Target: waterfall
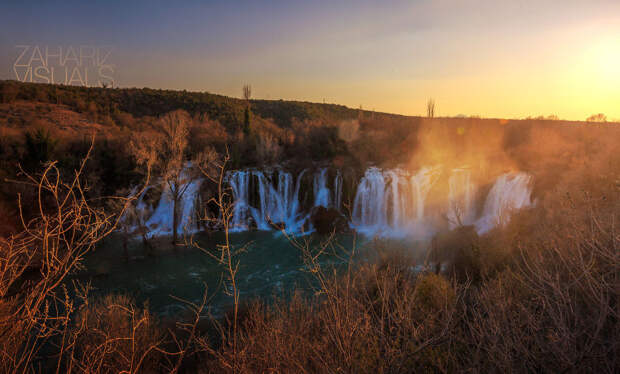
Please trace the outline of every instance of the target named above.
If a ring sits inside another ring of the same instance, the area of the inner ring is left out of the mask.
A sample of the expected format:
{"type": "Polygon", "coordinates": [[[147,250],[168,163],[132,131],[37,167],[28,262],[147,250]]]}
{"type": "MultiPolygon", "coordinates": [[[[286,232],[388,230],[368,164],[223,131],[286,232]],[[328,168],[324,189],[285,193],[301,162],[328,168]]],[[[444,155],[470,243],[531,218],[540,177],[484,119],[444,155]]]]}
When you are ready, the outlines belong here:
{"type": "Polygon", "coordinates": [[[449,204],[447,216],[449,223],[449,227],[453,229],[461,225],[471,225],[475,219],[475,186],[471,180],[471,171],[467,168],[453,169],[449,181],[449,195],[448,202],[449,204]]]}
{"type": "Polygon", "coordinates": [[[343,184],[342,176],[339,170],[337,173],[335,177],[334,178],[334,202],[333,204],[334,208],[340,211],[342,204],[342,182],[343,184]]]}
{"type": "Polygon", "coordinates": [[[253,222],[259,230],[269,230],[273,228],[272,224],[284,224],[287,230],[294,232],[301,230],[306,217],[300,217],[299,206],[299,199],[300,183],[305,171],[300,172],[293,187],[293,174],[280,170],[276,171],[278,177],[274,179],[274,172],[250,171],[236,171],[228,173],[227,180],[233,191],[234,206],[231,226],[234,231],[248,230],[253,222]],[[251,205],[250,193],[252,181],[256,181],[258,192],[258,203],[255,207],[251,205]]]}
{"type": "Polygon", "coordinates": [[[258,228],[262,230],[270,230],[272,224],[285,224],[286,227],[297,226],[295,221],[297,213],[296,208],[298,205],[298,200],[297,196],[293,197],[292,174],[282,171],[278,172],[278,178],[277,187],[274,187],[273,180],[273,174],[266,175],[262,172],[257,171],[255,174],[258,178],[259,193],[260,201],[260,217],[255,217],[257,220],[258,228]]]}
{"type": "Polygon", "coordinates": [[[353,217],[353,225],[357,230],[370,234],[378,234],[403,236],[420,226],[425,224],[425,200],[439,173],[439,168],[424,168],[414,175],[410,176],[406,172],[399,169],[388,170],[384,172],[376,168],[369,168],[359,184],[354,202],[353,217]]]}
{"type": "Polygon", "coordinates": [[[402,173],[400,170],[390,170],[384,173],[388,178],[389,182],[386,186],[386,204],[392,204],[385,208],[387,213],[388,223],[392,228],[397,227],[402,227],[404,224],[404,219],[407,215],[408,209],[408,196],[406,192],[407,187],[406,183],[406,179],[400,177],[402,173]]]}
{"type": "Polygon", "coordinates": [[[479,234],[487,233],[492,227],[505,225],[509,221],[511,213],[515,210],[531,206],[531,176],[521,171],[516,173],[506,173],[497,178],[486,199],[482,216],[474,223],[479,234]]]}
{"type": "Polygon", "coordinates": [[[385,182],[384,174],[378,168],[369,168],[366,172],[358,186],[354,201],[353,216],[353,225],[357,228],[361,230],[373,232],[382,227],[386,226],[385,182]]]}
{"type": "Polygon", "coordinates": [[[411,177],[411,187],[413,191],[413,196],[415,197],[416,215],[415,217],[417,221],[421,223],[424,219],[425,205],[425,200],[431,188],[436,181],[440,173],[440,168],[423,168],[418,173],[411,177]]]}
{"type": "MultiPolygon", "coordinates": [[[[191,225],[195,222],[194,218],[196,198],[203,180],[191,178],[192,166],[188,163],[182,171],[180,175],[180,185],[176,187],[182,194],[177,204],[178,219],[177,230],[179,233],[192,231],[191,225]]],[[[146,226],[149,230],[149,236],[158,236],[171,234],[173,230],[173,214],[174,204],[172,192],[169,184],[163,183],[164,187],[161,197],[156,208],[145,223],[146,226]]],[[[137,206],[144,205],[141,199],[137,206]]]]}
{"type": "MultiPolygon", "coordinates": [[[[301,184],[301,181],[303,177],[307,170],[305,169],[298,175],[296,183],[294,196],[292,196],[291,214],[298,215],[299,213],[300,206],[299,205],[299,196],[301,184]]],[[[303,224],[303,222],[300,223],[303,224]]]]}
{"type": "Polygon", "coordinates": [[[323,168],[314,174],[313,183],[314,207],[318,207],[321,206],[327,208],[333,208],[340,210],[342,202],[342,176],[339,170],[337,171],[333,181],[333,192],[328,185],[328,168],[323,168]]]}
{"type": "Polygon", "coordinates": [[[330,206],[330,191],[327,185],[327,168],[322,168],[319,172],[315,174],[313,182],[314,202],[315,207],[321,206],[327,208],[330,206]]]}
{"type": "Polygon", "coordinates": [[[247,171],[236,171],[238,172],[228,173],[226,180],[231,187],[234,201],[232,218],[230,223],[231,231],[239,231],[248,230],[250,227],[250,218],[257,215],[254,208],[251,207],[249,202],[250,198],[249,191],[251,172],[247,171]]]}
{"type": "MultiPolygon", "coordinates": [[[[422,168],[415,175],[399,168],[384,170],[371,166],[360,180],[354,197],[351,227],[364,234],[399,237],[427,237],[441,228],[436,216],[445,214],[449,221],[448,226],[452,229],[460,225],[474,225],[480,235],[494,227],[505,224],[514,210],[531,206],[531,175],[521,172],[503,174],[497,178],[487,196],[481,216],[476,214],[476,189],[470,168],[453,169],[447,181],[447,203],[429,206],[427,199],[441,172],[441,168],[422,168]]],[[[298,233],[308,229],[310,208],[320,206],[341,209],[343,178],[338,169],[331,181],[326,167],[313,174],[313,200],[307,208],[302,210],[300,198],[301,182],[306,170],[296,176],[282,169],[270,170],[241,170],[228,172],[225,181],[232,189],[233,207],[230,231],[244,231],[254,227],[260,230],[272,230],[274,224],[283,225],[289,233],[298,233]]],[[[160,199],[153,212],[143,200],[145,192],[139,197],[136,205],[137,217],[143,217],[150,236],[171,234],[173,217],[172,213],[173,203],[169,186],[165,185],[160,199]]],[[[179,219],[178,232],[186,231],[194,220],[196,200],[203,180],[190,178],[191,165],[189,163],[181,174],[182,179],[188,181],[181,188],[185,190],[178,205],[179,219]]]]}

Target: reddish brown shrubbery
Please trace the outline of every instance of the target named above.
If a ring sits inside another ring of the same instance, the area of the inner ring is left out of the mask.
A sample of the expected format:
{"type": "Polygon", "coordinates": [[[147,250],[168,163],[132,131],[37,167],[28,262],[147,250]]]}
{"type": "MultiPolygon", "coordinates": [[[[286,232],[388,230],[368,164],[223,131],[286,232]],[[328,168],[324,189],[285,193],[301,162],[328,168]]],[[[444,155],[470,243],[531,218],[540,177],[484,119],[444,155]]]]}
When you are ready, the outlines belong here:
{"type": "MultiPolygon", "coordinates": [[[[320,285],[312,295],[299,291],[289,299],[280,299],[271,304],[254,303],[245,311],[239,309],[239,292],[234,285],[235,312],[220,321],[200,316],[205,305],[189,305],[190,318],[171,324],[167,330],[148,312],[123,295],[90,299],[87,286],[78,285],[71,291],[65,281],[95,244],[113,230],[128,201],[121,199],[112,213],[90,203],[83,178],[96,182],[99,174],[78,162],[74,176],[64,183],[55,163],[48,163],[41,177],[26,178],[33,194],[22,194],[21,206],[32,205],[22,232],[0,239],[0,372],[168,372],[173,371],[244,372],[552,372],[563,371],[618,372],[620,365],[620,235],[617,228],[620,197],[620,156],[614,151],[616,138],[597,138],[574,128],[559,136],[555,130],[531,129],[523,136],[508,131],[494,137],[494,148],[499,140],[516,165],[530,166],[545,188],[537,188],[535,208],[514,215],[508,225],[479,238],[471,228],[463,227],[437,238],[428,258],[443,265],[443,270],[394,249],[378,248],[378,255],[336,270],[322,265],[321,255],[338,247],[330,240],[317,249],[295,241],[306,262],[305,267],[320,285]],[[200,318],[207,319],[210,329],[198,330],[200,318]],[[539,150],[546,142],[555,144],[550,151],[539,150]]],[[[256,121],[248,139],[269,140],[279,147],[294,146],[310,154],[318,144],[326,144],[324,152],[337,155],[343,147],[373,145],[373,138],[362,135],[343,141],[337,128],[316,123],[292,123],[299,136],[275,129],[269,122],[256,121]]],[[[227,133],[217,121],[190,125],[195,149],[227,142],[227,133]],[[207,133],[220,134],[213,139],[207,133]]],[[[211,256],[222,263],[234,280],[238,263],[229,244],[211,256]]],[[[359,126],[378,133],[382,142],[390,138],[370,119],[359,126]]],[[[113,160],[102,155],[93,168],[103,170],[113,160]]],[[[16,210],[10,206],[0,206],[0,214],[16,210]]],[[[109,149],[123,148],[122,143],[109,143],[109,149]]],[[[271,157],[265,142],[263,158],[271,157]]],[[[71,145],[79,150],[83,143],[71,145]]]]}
{"type": "Polygon", "coordinates": [[[443,252],[434,253],[450,265],[448,276],[423,272],[418,274],[412,271],[412,260],[396,252],[386,252],[378,262],[364,263],[338,275],[320,267],[316,252],[305,252],[308,267],[321,286],[317,295],[308,298],[298,294],[289,301],[282,300],[271,306],[256,304],[243,322],[235,355],[225,349],[210,365],[211,371],[276,372],[553,372],[561,371],[616,372],[620,367],[620,253],[618,249],[620,233],[616,230],[620,197],[618,173],[610,163],[593,173],[577,170],[566,174],[555,190],[540,198],[535,208],[514,216],[509,225],[480,238],[474,235],[464,245],[456,238],[442,242],[443,252]]]}
{"type": "Polygon", "coordinates": [[[138,308],[133,301],[126,296],[118,295],[108,295],[100,299],[93,300],[79,310],[75,319],[74,326],[71,332],[75,346],[72,353],[72,360],[66,364],[68,368],[72,366],[79,372],[96,373],[114,373],[124,370],[129,373],[138,372],[156,372],[164,362],[162,349],[165,336],[156,319],[145,309],[138,308]]]}

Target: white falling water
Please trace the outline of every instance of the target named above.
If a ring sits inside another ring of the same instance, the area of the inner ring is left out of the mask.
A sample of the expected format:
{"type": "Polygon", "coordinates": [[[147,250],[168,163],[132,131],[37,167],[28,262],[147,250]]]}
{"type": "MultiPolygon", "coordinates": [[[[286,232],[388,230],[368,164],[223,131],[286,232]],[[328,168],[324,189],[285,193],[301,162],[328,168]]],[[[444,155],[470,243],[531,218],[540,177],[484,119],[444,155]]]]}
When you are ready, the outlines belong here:
{"type": "Polygon", "coordinates": [[[425,200],[439,173],[439,168],[424,168],[414,175],[410,176],[405,172],[399,169],[383,171],[376,168],[369,168],[359,184],[354,202],[353,213],[353,226],[360,232],[373,235],[404,236],[416,232],[427,225],[425,214],[425,200]]]}
{"type": "Polygon", "coordinates": [[[330,191],[327,185],[327,168],[322,168],[319,172],[315,174],[313,181],[314,203],[315,207],[321,206],[326,208],[330,207],[330,191]]]}
{"type": "Polygon", "coordinates": [[[339,170],[334,178],[334,201],[333,205],[335,209],[340,210],[342,205],[342,188],[343,180],[340,172],[339,170]]]}
{"type": "Polygon", "coordinates": [[[354,201],[353,216],[352,218],[354,227],[361,231],[363,230],[372,232],[377,230],[381,227],[386,226],[386,220],[385,187],[385,179],[383,174],[378,168],[369,168],[366,172],[358,186],[356,195],[354,201]]]}
{"type": "Polygon", "coordinates": [[[252,171],[236,171],[227,175],[227,183],[231,186],[233,195],[234,202],[232,219],[230,223],[231,231],[242,231],[250,229],[250,218],[257,215],[256,210],[250,206],[249,198],[249,193],[250,179],[252,175],[252,171]]]}
{"type": "Polygon", "coordinates": [[[494,227],[504,225],[509,221],[511,212],[532,205],[531,198],[531,176],[522,172],[516,173],[506,173],[497,178],[496,181],[486,199],[482,216],[475,222],[475,226],[479,234],[485,233],[494,227]]]}
{"type": "Polygon", "coordinates": [[[464,168],[454,169],[449,179],[449,191],[448,204],[449,204],[447,216],[451,230],[462,225],[470,225],[474,223],[476,214],[475,209],[475,186],[472,181],[471,170],[464,168]]]}
{"type": "Polygon", "coordinates": [[[299,210],[299,197],[300,183],[305,170],[298,175],[296,182],[293,186],[293,178],[291,174],[280,170],[277,174],[277,182],[274,178],[274,172],[251,171],[237,171],[229,173],[227,180],[233,191],[234,205],[231,225],[233,231],[247,230],[253,222],[259,230],[273,230],[273,224],[283,224],[288,231],[295,232],[300,231],[306,218],[301,216],[299,210]],[[250,191],[253,181],[257,182],[258,196],[258,202],[252,207],[250,199],[250,191]]]}
{"type": "Polygon", "coordinates": [[[407,193],[408,186],[406,178],[401,170],[396,169],[384,172],[384,176],[387,176],[389,182],[386,186],[386,192],[385,201],[386,205],[384,208],[386,211],[386,219],[390,219],[384,223],[389,225],[393,228],[403,227],[405,223],[405,218],[411,210],[410,207],[410,197],[407,193]],[[387,206],[388,202],[392,206],[387,206]]]}
{"type": "MultiPolygon", "coordinates": [[[[195,214],[195,204],[198,193],[203,180],[197,179],[191,177],[191,166],[189,163],[181,173],[180,178],[181,183],[178,187],[179,191],[183,191],[181,198],[177,204],[178,219],[177,230],[180,233],[192,231],[195,227],[192,227],[195,222],[194,218],[195,214]]],[[[145,224],[149,231],[149,236],[155,236],[170,235],[173,230],[173,213],[174,205],[173,198],[170,187],[167,183],[163,183],[164,187],[161,197],[157,206],[146,222],[145,224]]],[[[139,204],[145,204],[140,200],[139,204]]]]}
{"type": "MultiPolygon", "coordinates": [[[[427,197],[440,175],[440,168],[423,168],[414,175],[400,169],[383,170],[373,167],[366,170],[358,185],[354,200],[351,226],[360,232],[369,235],[418,238],[432,235],[437,230],[435,217],[445,213],[448,218],[450,229],[460,225],[474,225],[479,234],[487,233],[491,228],[505,224],[513,211],[531,205],[531,176],[522,172],[505,174],[498,177],[486,198],[482,214],[476,216],[475,189],[470,170],[462,168],[453,170],[448,181],[447,211],[439,212],[436,207],[429,208],[427,197]]],[[[299,233],[307,229],[310,208],[318,206],[341,208],[343,176],[337,171],[330,188],[327,169],[321,169],[313,177],[314,202],[304,211],[300,205],[300,189],[305,170],[295,177],[291,173],[280,170],[272,171],[244,170],[228,172],[226,181],[231,188],[234,202],[230,231],[245,231],[254,226],[261,230],[272,230],[274,224],[282,224],[289,233],[299,233]]],[[[137,217],[142,221],[146,220],[149,236],[168,235],[172,234],[173,204],[169,188],[165,186],[157,207],[151,212],[141,195],[137,203],[137,217]]],[[[178,205],[179,216],[178,231],[194,230],[193,225],[197,198],[203,180],[190,178],[191,165],[188,165],[181,175],[187,182],[183,187],[185,191],[178,205]]]]}
{"type": "Polygon", "coordinates": [[[340,210],[342,202],[342,176],[339,170],[337,171],[333,181],[333,192],[328,185],[328,168],[323,168],[314,174],[313,183],[314,203],[314,207],[321,206],[327,208],[333,208],[340,210]]]}
{"type": "Polygon", "coordinates": [[[416,174],[411,177],[411,183],[412,193],[415,199],[416,213],[415,219],[421,224],[424,220],[425,206],[426,198],[431,188],[437,180],[437,178],[441,172],[439,168],[423,168],[416,174]]]}

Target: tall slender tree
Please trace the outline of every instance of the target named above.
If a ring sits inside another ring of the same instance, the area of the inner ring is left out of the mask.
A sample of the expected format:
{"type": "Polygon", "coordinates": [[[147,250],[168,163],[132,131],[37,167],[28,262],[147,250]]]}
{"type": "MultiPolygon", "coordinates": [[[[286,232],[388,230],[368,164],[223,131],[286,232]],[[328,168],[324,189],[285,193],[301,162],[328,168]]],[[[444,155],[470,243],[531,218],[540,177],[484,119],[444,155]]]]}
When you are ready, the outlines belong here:
{"type": "Polygon", "coordinates": [[[435,114],[435,102],[433,98],[430,98],[427,102],[427,117],[430,118],[434,118],[435,114]]]}
{"type": "Polygon", "coordinates": [[[246,135],[250,135],[249,134],[251,130],[250,123],[251,111],[250,106],[250,102],[252,90],[250,85],[246,83],[243,87],[243,97],[246,102],[246,104],[244,112],[244,125],[243,130],[246,135]]]}

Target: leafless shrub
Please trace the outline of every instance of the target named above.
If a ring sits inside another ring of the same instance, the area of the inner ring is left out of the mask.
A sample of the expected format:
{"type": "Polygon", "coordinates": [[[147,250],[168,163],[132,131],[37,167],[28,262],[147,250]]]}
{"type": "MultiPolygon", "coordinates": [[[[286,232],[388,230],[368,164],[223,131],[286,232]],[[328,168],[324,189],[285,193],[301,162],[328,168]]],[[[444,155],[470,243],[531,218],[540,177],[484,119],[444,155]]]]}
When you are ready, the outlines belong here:
{"type": "MultiPolygon", "coordinates": [[[[307,271],[316,279],[318,286],[313,297],[297,293],[289,301],[281,300],[271,307],[255,303],[240,326],[238,347],[234,355],[235,369],[242,372],[366,372],[370,371],[407,372],[439,367],[448,370],[451,364],[448,354],[443,355],[445,342],[453,322],[457,297],[452,284],[439,275],[418,275],[411,270],[411,263],[401,263],[397,257],[386,256],[385,261],[357,266],[352,261],[352,253],[337,244],[332,236],[315,245],[306,238],[288,238],[301,251],[307,271]],[[323,263],[326,255],[339,257],[346,263],[344,272],[323,263]]],[[[210,370],[231,370],[233,353],[226,348],[210,370]]]]}
{"type": "Polygon", "coordinates": [[[162,346],[165,338],[156,321],[147,309],[140,309],[127,296],[117,295],[107,295],[100,299],[91,302],[80,309],[75,320],[75,326],[71,332],[74,346],[70,361],[66,366],[67,371],[75,370],[79,372],[92,373],[122,373],[149,372],[158,371],[163,360],[162,346]]]}
{"type": "Polygon", "coordinates": [[[347,121],[343,121],[338,124],[338,137],[348,143],[350,143],[358,139],[360,134],[359,133],[359,121],[355,120],[351,120],[347,121]]]}
{"type": "Polygon", "coordinates": [[[619,365],[620,333],[618,301],[620,296],[620,254],[618,250],[619,236],[615,227],[617,211],[609,201],[618,201],[613,188],[608,191],[609,195],[596,198],[588,192],[582,192],[581,196],[567,195],[554,199],[553,210],[544,209],[545,214],[529,218],[535,221],[527,228],[528,234],[520,233],[513,244],[517,256],[515,265],[482,284],[475,293],[467,313],[472,317],[465,320],[466,332],[463,344],[472,348],[467,350],[465,364],[479,371],[562,371],[617,372],[619,365]]]}
{"type": "Polygon", "coordinates": [[[258,133],[258,141],[256,151],[257,157],[260,162],[264,164],[268,164],[276,162],[280,159],[282,152],[282,148],[275,137],[269,133],[265,132],[258,133]]]}
{"type": "MultiPolygon", "coordinates": [[[[232,316],[228,316],[223,323],[214,319],[215,327],[221,340],[220,344],[223,349],[214,351],[208,338],[199,336],[196,337],[196,344],[202,352],[206,352],[226,369],[235,372],[239,371],[239,360],[238,341],[239,337],[238,324],[238,319],[240,304],[240,295],[237,283],[237,275],[240,263],[238,256],[244,251],[249,243],[239,246],[235,246],[231,243],[229,230],[234,208],[232,201],[232,192],[225,181],[227,163],[231,160],[228,152],[221,158],[212,148],[200,154],[195,163],[202,175],[217,186],[217,194],[209,200],[209,203],[214,204],[219,212],[219,216],[213,218],[206,210],[201,219],[221,228],[224,234],[224,241],[213,248],[205,247],[191,237],[188,245],[200,250],[223,267],[222,278],[223,291],[232,298],[233,304],[232,316]]],[[[198,309],[194,308],[198,317],[198,309]]]]}
{"type": "Polygon", "coordinates": [[[24,203],[19,197],[20,215],[23,227],[22,232],[0,241],[0,362],[0,366],[4,372],[22,372],[34,370],[35,366],[44,364],[38,359],[43,347],[59,345],[59,354],[56,368],[59,372],[65,356],[73,347],[65,344],[70,341],[71,316],[77,306],[74,299],[70,297],[64,281],[69,274],[80,268],[83,258],[100,241],[114,230],[124,210],[136,196],[117,198],[126,202],[119,211],[110,213],[95,205],[85,197],[85,189],[80,178],[91,151],[93,142],[84,160],[68,182],[64,181],[55,162],[48,163],[39,178],[25,173],[26,183],[37,191],[35,203],[39,216],[27,222],[20,210],[24,203]]]}

